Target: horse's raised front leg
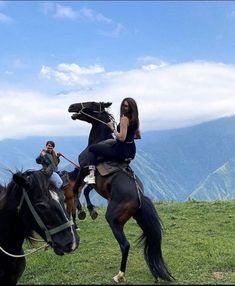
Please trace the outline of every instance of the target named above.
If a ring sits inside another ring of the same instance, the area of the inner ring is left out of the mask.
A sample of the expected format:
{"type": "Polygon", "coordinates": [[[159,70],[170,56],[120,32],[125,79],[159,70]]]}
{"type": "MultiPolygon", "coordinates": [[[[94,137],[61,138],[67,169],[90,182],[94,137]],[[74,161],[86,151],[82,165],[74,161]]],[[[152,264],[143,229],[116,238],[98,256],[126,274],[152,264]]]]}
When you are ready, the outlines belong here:
{"type": "Polygon", "coordinates": [[[119,244],[122,256],[121,262],[120,269],[117,275],[113,277],[113,280],[117,283],[124,281],[125,281],[125,275],[126,267],[130,245],[123,231],[124,223],[119,223],[120,219],[120,210],[118,210],[118,206],[116,206],[114,202],[110,202],[107,208],[106,215],[106,219],[115,237],[119,244]]]}
{"type": "Polygon", "coordinates": [[[84,190],[84,195],[86,200],[87,206],[87,208],[89,212],[92,219],[95,220],[98,216],[98,214],[96,210],[95,211],[95,206],[91,203],[89,195],[91,190],[93,189],[93,186],[91,185],[87,185],[84,190]]]}
{"type": "Polygon", "coordinates": [[[76,205],[78,214],[78,218],[81,220],[84,220],[86,217],[86,213],[82,208],[82,207],[81,203],[79,199],[84,185],[84,182],[79,188],[77,197],[76,201],[76,205]]]}

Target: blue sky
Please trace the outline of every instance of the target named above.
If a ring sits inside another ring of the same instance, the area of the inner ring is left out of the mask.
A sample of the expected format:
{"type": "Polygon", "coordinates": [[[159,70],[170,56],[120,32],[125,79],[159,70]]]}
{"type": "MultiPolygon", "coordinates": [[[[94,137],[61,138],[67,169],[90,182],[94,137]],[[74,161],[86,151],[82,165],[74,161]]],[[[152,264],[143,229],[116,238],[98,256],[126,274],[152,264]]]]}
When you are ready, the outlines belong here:
{"type": "Polygon", "coordinates": [[[67,111],[69,104],[82,101],[113,101],[111,111],[118,121],[119,104],[124,97],[133,96],[139,104],[141,124],[143,131],[183,127],[225,116],[235,114],[235,2],[231,1],[77,1],[0,1],[0,139],[36,135],[70,135],[75,133],[88,134],[89,125],[72,121],[67,111]]]}

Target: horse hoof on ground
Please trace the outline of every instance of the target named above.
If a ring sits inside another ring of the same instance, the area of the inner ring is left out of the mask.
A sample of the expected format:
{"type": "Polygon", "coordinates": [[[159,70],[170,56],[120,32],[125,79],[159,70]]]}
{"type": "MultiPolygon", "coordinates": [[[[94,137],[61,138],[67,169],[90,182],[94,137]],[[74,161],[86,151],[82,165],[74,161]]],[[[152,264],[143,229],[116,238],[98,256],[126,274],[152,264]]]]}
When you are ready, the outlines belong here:
{"type": "Polygon", "coordinates": [[[155,277],[154,284],[157,284],[159,281],[158,276],[156,279],[155,277]]]}
{"type": "Polygon", "coordinates": [[[78,213],[78,217],[80,220],[84,220],[86,216],[86,212],[82,210],[83,211],[79,211],[78,213]]]}
{"type": "Polygon", "coordinates": [[[98,214],[96,210],[92,210],[90,213],[91,218],[94,220],[98,217],[98,214]]]}
{"type": "Polygon", "coordinates": [[[115,277],[114,275],[113,280],[117,283],[121,282],[125,282],[125,273],[121,271],[119,271],[119,272],[115,277]]]}

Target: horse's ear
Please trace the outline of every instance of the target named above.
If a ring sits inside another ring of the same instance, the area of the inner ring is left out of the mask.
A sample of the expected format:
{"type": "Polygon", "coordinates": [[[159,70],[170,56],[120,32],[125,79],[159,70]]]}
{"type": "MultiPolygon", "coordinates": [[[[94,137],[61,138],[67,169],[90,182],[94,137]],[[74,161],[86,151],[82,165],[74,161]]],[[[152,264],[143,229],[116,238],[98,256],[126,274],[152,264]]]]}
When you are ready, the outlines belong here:
{"type": "Polygon", "coordinates": [[[107,103],[103,102],[101,104],[103,108],[106,108],[112,105],[112,102],[105,102],[107,103]]]}
{"type": "Polygon", "coordinates": [[[18,185],[22,187],[27,188],[29,187],[29,183],[25,177],[19,172],[19,173],[14,174],[13,177],[14,182],[18,185]]]}

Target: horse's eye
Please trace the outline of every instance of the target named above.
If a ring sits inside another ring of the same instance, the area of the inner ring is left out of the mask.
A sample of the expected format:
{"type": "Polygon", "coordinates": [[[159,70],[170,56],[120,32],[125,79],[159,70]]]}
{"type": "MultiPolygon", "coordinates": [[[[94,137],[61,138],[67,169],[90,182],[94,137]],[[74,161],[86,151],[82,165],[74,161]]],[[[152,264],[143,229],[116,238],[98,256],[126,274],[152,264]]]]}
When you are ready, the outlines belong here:
{"type": "Polygon", "coordinates": [[[44,202],[38,202],[40,203],[36,203],[35,207],[40,210],[45,210],[43,209],[48,208],[48,205],[44,202]]]}

